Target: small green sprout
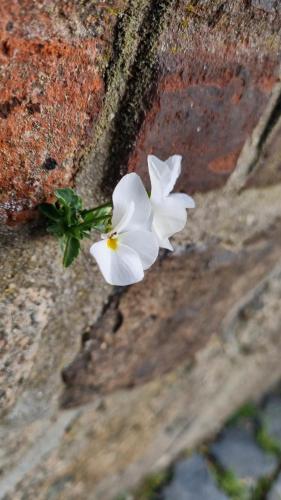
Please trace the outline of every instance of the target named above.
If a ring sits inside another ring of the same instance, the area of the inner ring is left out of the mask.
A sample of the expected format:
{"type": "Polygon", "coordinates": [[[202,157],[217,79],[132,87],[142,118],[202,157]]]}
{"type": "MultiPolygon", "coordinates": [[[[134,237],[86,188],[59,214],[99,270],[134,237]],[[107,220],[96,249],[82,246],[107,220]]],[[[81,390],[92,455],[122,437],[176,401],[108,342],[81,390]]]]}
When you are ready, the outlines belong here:
{"type": "Polygon", "coordinates": [[[63,252],[63,266],[68,267],[78,255],[80,250],[80,241],[84,238],[89,238],[91,230],[95,230],[101,233],[107,232],[110,228],[112,213],[112,204],[108,203],[92,209],[83,209],[82,199],[70,188],[65,188],[55,190],[56,201],[52,204],[42,204],[38,207],[40,211],[48,221],[47,231],[58,239],[63,252]]]}

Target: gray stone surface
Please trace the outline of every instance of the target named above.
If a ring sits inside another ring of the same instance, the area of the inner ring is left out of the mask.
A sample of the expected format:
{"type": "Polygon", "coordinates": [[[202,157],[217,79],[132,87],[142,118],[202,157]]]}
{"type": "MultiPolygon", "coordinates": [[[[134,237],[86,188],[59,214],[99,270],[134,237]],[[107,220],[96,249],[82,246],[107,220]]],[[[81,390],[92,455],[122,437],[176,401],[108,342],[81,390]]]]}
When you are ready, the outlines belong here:
{"type": "Polygon", "coordinates": [[[264,10],[266,12],[273,13],[277,11],[281,10],[281,4],[280,0],[252,0],[252,5],[257,8],[264,10]]]}
{"type": "Polygon", "coordinates": [[[281,474],[279,474],[278,478],[277,478],[272,487],[267,497],[267,500],[281,500],[281,474]]]}
{"type": "Polygon", "coordinates": [[[225,494],[218,489],[213,478],[210,473],[207,463],[202,456],[195,454],[189,459],[181,461],[176,464],[174,476],[169,486],[164,489],[163,496],[163,500],[228,500],[225,494]]]}
{"type": "Polygon", "coordinates": [[[241,479],[250,484],[254,484],[259,478],[271,474],[277,466],[277,459],[273,456],[266,454],[256,443],[253,434],[248,429],[241,427],[229,427],[223,431],[218,441],[212,445],[211,450],[215,458],[223,468],[230,470],[236,474],[241,479]]]}
{"type": "Polygon", "coordinates": [[[281,445],[281,397],[276,396],[272,396],[268,401],[265,407],[264,414],[264,419],[267,431],[269,435],[281,445]]]}

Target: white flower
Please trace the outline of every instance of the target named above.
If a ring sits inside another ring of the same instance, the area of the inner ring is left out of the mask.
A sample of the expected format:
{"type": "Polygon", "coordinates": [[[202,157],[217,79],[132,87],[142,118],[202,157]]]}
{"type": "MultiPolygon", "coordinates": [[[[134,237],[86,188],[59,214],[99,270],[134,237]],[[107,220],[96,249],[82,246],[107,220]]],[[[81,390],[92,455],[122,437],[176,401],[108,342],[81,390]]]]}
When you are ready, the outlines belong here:
{"type": "Polygon", "coordinates": [[[99,242],[92,245],[90,251],[96,260],[101,271],[105,279],[109,284],[122,286],[132,284],[141,281],[144,276],[144,271],[152,265],[158,256],[159,247],[156,236],[151,232],[152,213],[151,215],[151,205],[147,194],[139,175],[132,173],[124,176],[117,185],[113,193],[113,203],[112,230],[99,242]]]}
{"type": "Polygon", "coordinates": [[[153,210],[153,221],[152,228],[158,239],[159,246],[173,251],[173,248],[169,240],[170,237],[184,228],[187,218],[186,208],[195,208],[194,200],[188,195],[181,193],[176,193],[170,194],[173,189],[177,179],[181,172],[181,156],[177,155],[172,156],[165,161],[162,161],[155,156],[149,154],[148,159],[148,164],[152,190],[150,198],[153,210]]]}

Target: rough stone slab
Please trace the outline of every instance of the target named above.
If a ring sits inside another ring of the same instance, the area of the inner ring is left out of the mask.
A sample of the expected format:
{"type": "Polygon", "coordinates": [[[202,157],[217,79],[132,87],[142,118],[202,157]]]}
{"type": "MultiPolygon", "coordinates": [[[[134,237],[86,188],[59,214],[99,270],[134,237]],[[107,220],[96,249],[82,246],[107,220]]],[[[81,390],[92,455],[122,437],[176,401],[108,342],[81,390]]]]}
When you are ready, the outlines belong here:
{"type": "Polygon", "coordinates": [[[18,299],[14,286],[21,288],[20,302],[22,310],[16,318],[12,308],[15,325],[28,325],[28,329],[17,330],[16,338],[10,330],[11,309],[4,307],[0,319],[8,326],[4,335],[4,356],[9,356],[9,346],[13,346],[13,354],[1,374],[7,392],[3,400],[6,414],[1,420],[1,475],[0,487],[12,500],[23,495],[44,500],[58,488],[65,498],[94,499],[115,498],[117,492],[133,486],[156,465],[166,466],[182,449],[195,446],[198,441],[218,429],[224,419],[248,398],[257,396],[280,378],[280,300],[281,294],[279,225],[280,207],[280,185],[262,190],[246,190],[240,195],[226,196],[222,193],[211,193],[197,197],[198,209],[192,216],[185,231],[174,240],[177,254],[158,262],[159,268],[148,273],[144,282],[125,291],[116,309],[107,307],[107,313],[101,311],[108,291],[90,258],[86,261],[86,253],[66,272],[61,269],[59,250],[49,237],[44,236],[33,239],[25,233],[0,238],[5,258],[2,262],[2,302],[9,299],[14,305],[18,299]],[[69,403],[81,405],[50,451],[47,444],[52,437],[55,424],[65,419],[69,412],[60,408],[58,400],[63,389],[60,376],[62,368],[68,366],[78,353],[83,332],[84,348],[93,341],[96,346],[94,354],[102,363],[91,366],[88,379],[82,365],[77,377],[70,378],[68,389],[69,403]],[[29,288],[47,289],[46,299],[55,304],[43,314],[29,288]],[[171,304],[177,297],[179,281],[184,285],[183,307],[178,315],[171,304]],[[152,370],[135,372],[135,368],[144,364],[148,358],[152,361],[152,370]],[[165,366],[158,355],[159,349],[166,353],[169,374],[164,375],[165,366]],[[227,276],[237,264],[235,281],[231,287],[227,276]],[[138,374],[137,387],[127,386],[133,372],[138,374]],[[148,332],[154,323],[162,326],[153,338],[148,332]],[[204,315],[198,314],[198,304],[204,305],[205,301],[208,306],[204,315]],[[204,284],[205,275],[216,272],[218,283],[211,278],[204,284]],[[27,358],[21,365],[20,351],[23,344],[27,346],[24,353],[27,358]],[[42,443],[40,464],[35,460],[38,455],[38,442],[42,443]],[[102,402],[95,386],[96,379],[100,382],[102,402]],[[22,370],[24,384],[17,381],[18,371],[22,370]],[[219,331],[215,322],[217,314],[222,317],[219,331]],[[164,332],[168,314],[172,328],[164,332]],[[28,452],[29,461],[23,470],[22,462],[28,452]],[[175,338],[180,339],[182,354],[177,349],[175,338]],[[97,338],[89,338],[89,332],[96,330],[97,338]],[[28,323],[30,309],[34,323],[28,323]],[[231,245],[221,245],[222,241],[232,241],[231,245]],[[123,312],[123,324],[117,311],[123,312]],[[194,328],[194,342],[189,341],[194,328]],[[102,364],[107,364],[102,378],[102,364]],[[29,298],[25,308],[23,298],[29,298]]]}
{"type": "Polygon", "coordinates": [[[211,446],[211,451],[218,462],[224,469],[232,471],[238,478],[249,484],[254,484],[260,478],[272,474],[278,465],[277,459],[273,456],[267,454],[257,445],[252,432],[245,428],[241,427],[229,427],[224,429],[218,441],[211,446]]]}
{"type": "Polygon", "coordinates": [[[190,458],[177,463],[175,467],[174,476],[170,484],[163,490],[163,500],[213,500],[227,500],[228,497],[218,489],[212,476],[211,475],[207,464],[203,457],[199,455],[194,455],[190,458]]]}
{"type": "Polygon", "coordinates": [[[268,433],[272,439],[277,441],[280,446],[281,444],[281,397],[276,396],[272,396],[267,402],[263,413],[264,421],[268,433]]]}
{"type": "Polygon", "coordinates": [[[281,20],[279,12],[270,23],[268,14],[241,0],[234,2],[219,2],[202,0],[194,4],[181,1],[177,10],[173,9],[170,25],[161,38],[158,51],[159,67],[158,79],[155,86],[150,108],[146,115],[129,161],[129,170],[135,170],[146,176],[146,156],[149,151],[164,159],[173,153],[183,154],[183,174],[179,182],[179,187],[190,192],[213,189],[224,184],[234,168],[245,141],[256,125],[264,110],[278,77],[280,58],[280,32],[281,20]]]}
{"type": "Polygon", "coordinates": [[[271,260],[274,245],[276,254],[279,255],[279,244],[276,240],[276,230],[273,228],[271,237],[267,234],[261,265],[260,247],[245,248],[242,253],[232,253],[232,260],[218,245],[198,252],[196,248],[188,249],[176,258],[172,255],[159,262],[148,272],[145,280],[114,300],[101,319],[88,333],[80,352],[70,365],[63,370],[63,379],[67,387],[63,399],[63,405],[68,406],[84,403],[95,399],[97,395],[114,391],[119,388],[133,387],[147,382],[173,369],[180,363],[190,361],[215,331],[222,332],[221,327],[226,310],[231,310],[241,294],[246,294],[262,277],[263,271],[271,260]],[[209,317],[210,308],[216,312],[209,317]],[[232,295],[226,292],[233,287],[232,295]],[[203,318],[208,318],[208,328],[205,322],[203,318]]]}
{"type": "Polygon", "coordinates": [[[280,474],[274,483],[267,497],[267,500],[281,500],[281,474],[280,474]]]}

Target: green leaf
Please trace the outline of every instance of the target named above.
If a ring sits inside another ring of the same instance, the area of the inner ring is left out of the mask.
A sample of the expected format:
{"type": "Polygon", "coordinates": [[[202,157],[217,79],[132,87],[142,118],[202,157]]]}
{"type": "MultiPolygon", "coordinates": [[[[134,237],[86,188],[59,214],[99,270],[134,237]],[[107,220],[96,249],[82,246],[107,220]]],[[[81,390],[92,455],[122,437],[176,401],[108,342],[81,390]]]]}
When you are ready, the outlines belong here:
{"type": "Polygon", "coordinates": [[[84,210],[80,213],[84,219],[84,221],[87,216],[92,217],[92,220],[99,220],[107,218],[111,216],[112,212],[112,205],[111,203],[107,203],[105,204],[100,206],[93,209],[88,210],[84,210]]]}
{"type": "Polygon", "coordinates": [[[105,220],[101,222],[98,222],[98,221],[92,225],[92,229],[93,229],[101,233],[109,233],[112,228],[111,224],[108,222],[110,222],[110,218],[109,220],[105,220]]]}
{"type": "Polygon", "coordinates": [[[112,211],[112,206],[110,202],[93,209],[85,210],[82,209],[82,199],[70,188],[63,189],[57,189],[55,193],[57,200],[56,204],[42,204],[39,208],[41,212],[49,221],[47,228],[48,232],[59,239],[60,244],[63,254],[63,263],[64,267],[68,267],[79,254],[80,246],[80,240],[90,236],[90,232],[93,228],[101,232],[107,232],[111,225],[112,211]]]}
{"type": "Polygon", "coordinates": [[[56,222],[60,220],[61,216],[61,215],[58,209],[53,204],[49,204],[45,203],[46,204],[41,204],[39,207],[39,211],[46,217],[51,220],[56,222]]]}
{"type": "Polygon", "coordinates": [[[93,209],[80,211],[84,221],[82,224],[83,230],[88,231],[91,229],[94,229],[101,232],[105,232],[109,225],[110,226],[112,214],[112,204],[108,203],[93,209]]]}
{"type": "Polygon", "coordinates": [[[77,224],[72,226],[67,230],[67,234],[72,236],[78,240],[83,238],[83,234],[84,230],[83,229],[82,224],[77,224]]]}
{"type": "Polygon", "coordinates": [[[85,225],[92,225],[92,224],[95,219],[95,217],[93,213],[91,212],[87,212],[89,213],[84,214],[85,211],[83,211],[81,212],[82,222],[83,220],[82,224],[85,225]]]}
{"type": "Polygon", "coordinates": [[[79,240],[70,235],[67,239],[65,246],[63,258],[63,266],[66,267],[70,266],[74,259],[78,256],[80,248],[80,244],[79,240]]]}
{"type": "Polygon", "coordinates": [[[83,221],[80,225],[82,231],[85,237],[87,237],[89,230],[94,229],[100,232],[106,232],[106,230],[110,224],[112,215],[112,204],[108,203],[93,209],[88,210],[84,210],[80,211],[83,221]]]}
{"type": "Polygon", "coordinates": [[[59,202],[64,206],[73,208],[79,211],[82,207],[82,199],[70,188],[65,188],[61,189],[58,189],[54,192],[59,202]]]}
{"type": "Polygon", "coordinates": [[[47,227],[47,232],[51,234],[56,237],[61,237],[65,234],[65,230],[63,226],[58,222],[59,223],[51,224],[47,227]]]}
{"type": "Polygon", "coordinates": [[[60,247],[62,253],[64,253],[66,244],[67,238],[64,233],[59,239],[59,243],[60,247]]]}
{"type": "Polygon", "coordinates": [[[67,226],[69,227],[74,224],[75,224],[76,220],[76,212],[72,210],[73,209],[69,206],[65,206],[64,209],[65,218],[64,219],[67,226]]]}

